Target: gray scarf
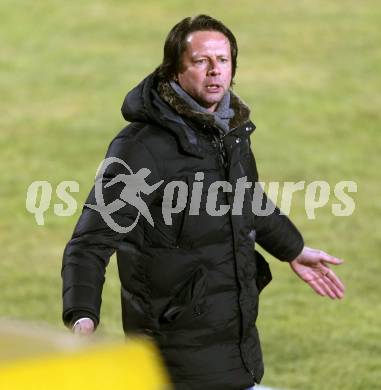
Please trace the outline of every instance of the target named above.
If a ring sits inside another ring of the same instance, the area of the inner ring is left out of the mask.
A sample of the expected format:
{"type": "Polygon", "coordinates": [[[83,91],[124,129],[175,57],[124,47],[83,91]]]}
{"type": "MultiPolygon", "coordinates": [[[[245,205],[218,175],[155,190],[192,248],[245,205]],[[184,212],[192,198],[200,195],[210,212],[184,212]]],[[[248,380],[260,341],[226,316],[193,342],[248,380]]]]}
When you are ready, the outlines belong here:
{"type": "Polygon", "coordinates": [[[197,103],[188,93],[183,90],[179,84],[172,80],[170,84],[174,91],[195,111],[211,115],[214,117],[214,122],[217,127],[227,133],[230,129],[229,125],[230,119],[234,117],[234,110],[230,108],[230,91],[227,91],[224,95],[222,99],[219,103],[216,112],[211,112],[197,103]]]}

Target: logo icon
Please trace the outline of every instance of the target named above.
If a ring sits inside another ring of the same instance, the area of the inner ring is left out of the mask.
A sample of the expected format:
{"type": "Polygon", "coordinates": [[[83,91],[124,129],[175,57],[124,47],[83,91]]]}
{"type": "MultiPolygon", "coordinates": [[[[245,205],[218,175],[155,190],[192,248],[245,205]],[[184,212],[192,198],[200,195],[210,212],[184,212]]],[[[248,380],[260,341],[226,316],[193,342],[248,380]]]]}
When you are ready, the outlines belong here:
{"type": "Polygon", "coordinates": [[[84,204],[88,207],[99,212],[106,223],[110,228],[119,233],[128,233],[136,226],[141,215],[154,227],[154,222],[147,206],[147,205],[141,197],[141,194],[149,195],[154,191],[162,184],[164,179],[150,186],[145,180],[151,172],[148,168],[141,168],[135,174],[126,162],[121,159],[114,157],[109,157],[104,159],[96,176],[95,183],[95,193],[96,205],[84,204]],[[111,215],[128,205],[135,207],[138,212],[132,224],[126,227],[120,225],[115,221],[111,215]],[[124,187],[121,191],[119,198],[106,205],[104,200],[103,189],[111,187],[119,183],[123,183],[124,187]],[[118,163],[125,167],[129,174],[120,173],[105,184],[104,176],[107,169],[113,163],[118,163]]]}

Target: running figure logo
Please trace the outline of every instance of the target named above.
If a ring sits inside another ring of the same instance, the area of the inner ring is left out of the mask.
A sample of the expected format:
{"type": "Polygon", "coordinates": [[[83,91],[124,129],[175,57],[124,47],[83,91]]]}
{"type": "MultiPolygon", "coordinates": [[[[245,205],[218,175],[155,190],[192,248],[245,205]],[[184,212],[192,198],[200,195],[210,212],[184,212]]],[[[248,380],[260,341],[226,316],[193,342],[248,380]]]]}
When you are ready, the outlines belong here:
{"type": "Polygon", "coordinates": [[[108,226],[118,233],[127,233],[135,227],[141,214],[153,227],[154,222],[147,206],[140,196],[141,193],[147,195],[151,194],[154,191],[162,184],[164,179],[150,186],[146,183],[146,179],[151,172],[148,168],[142,168],[135,173],[132,170],[123,160],[115,157],[110,157],[103,160],[95,181],[95,191],[96,205],[84,204],[88,207],[99,212],[108,226]],[[124,183],[125,185],[120,194],[119,198],[106,205],[103,198],[103,177],[106,170],[112,163],[118,163],[122,165],[129,171],[129,175],[123,174],[119,174],[108,183],[104,187],[107,188],[119,183],[124,183]],[[138,211],[136,218],[130,226],[124,227],[115,222],[111,216],[114,213],[129,204],[135,207],[138,211]]]}

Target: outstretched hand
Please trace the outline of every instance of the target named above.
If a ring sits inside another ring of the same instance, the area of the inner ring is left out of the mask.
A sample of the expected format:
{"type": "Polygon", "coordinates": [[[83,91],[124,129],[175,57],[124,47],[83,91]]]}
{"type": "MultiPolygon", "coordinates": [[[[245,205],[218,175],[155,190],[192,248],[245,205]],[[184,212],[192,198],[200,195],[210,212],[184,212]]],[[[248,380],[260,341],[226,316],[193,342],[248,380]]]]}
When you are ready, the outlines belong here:
{"type": "Polygon", "coordinates": [[[322,251],[306,247],[304,247],[302,251],[294,260],[289,263],[292,270],[318,294],[324,296],[328,296],[333,299],[341,299],[344,295],[344,285],[332,270],[328,266],[328,264],[339,265],[343,263],[343,260],[333,257],[322,251]]]}

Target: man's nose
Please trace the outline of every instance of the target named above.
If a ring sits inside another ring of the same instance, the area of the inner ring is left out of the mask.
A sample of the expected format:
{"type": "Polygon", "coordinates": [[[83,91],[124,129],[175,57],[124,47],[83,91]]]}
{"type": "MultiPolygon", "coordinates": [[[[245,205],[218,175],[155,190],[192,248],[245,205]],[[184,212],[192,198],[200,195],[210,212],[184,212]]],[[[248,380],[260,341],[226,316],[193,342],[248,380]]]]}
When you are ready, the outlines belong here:
{"type": "Polygon", "coordinates": [[[208,74],[214,76],[214,75],[218,75],[220,74],[220,70],[217,61],[210,61],[209,63],[208,74]]]}

